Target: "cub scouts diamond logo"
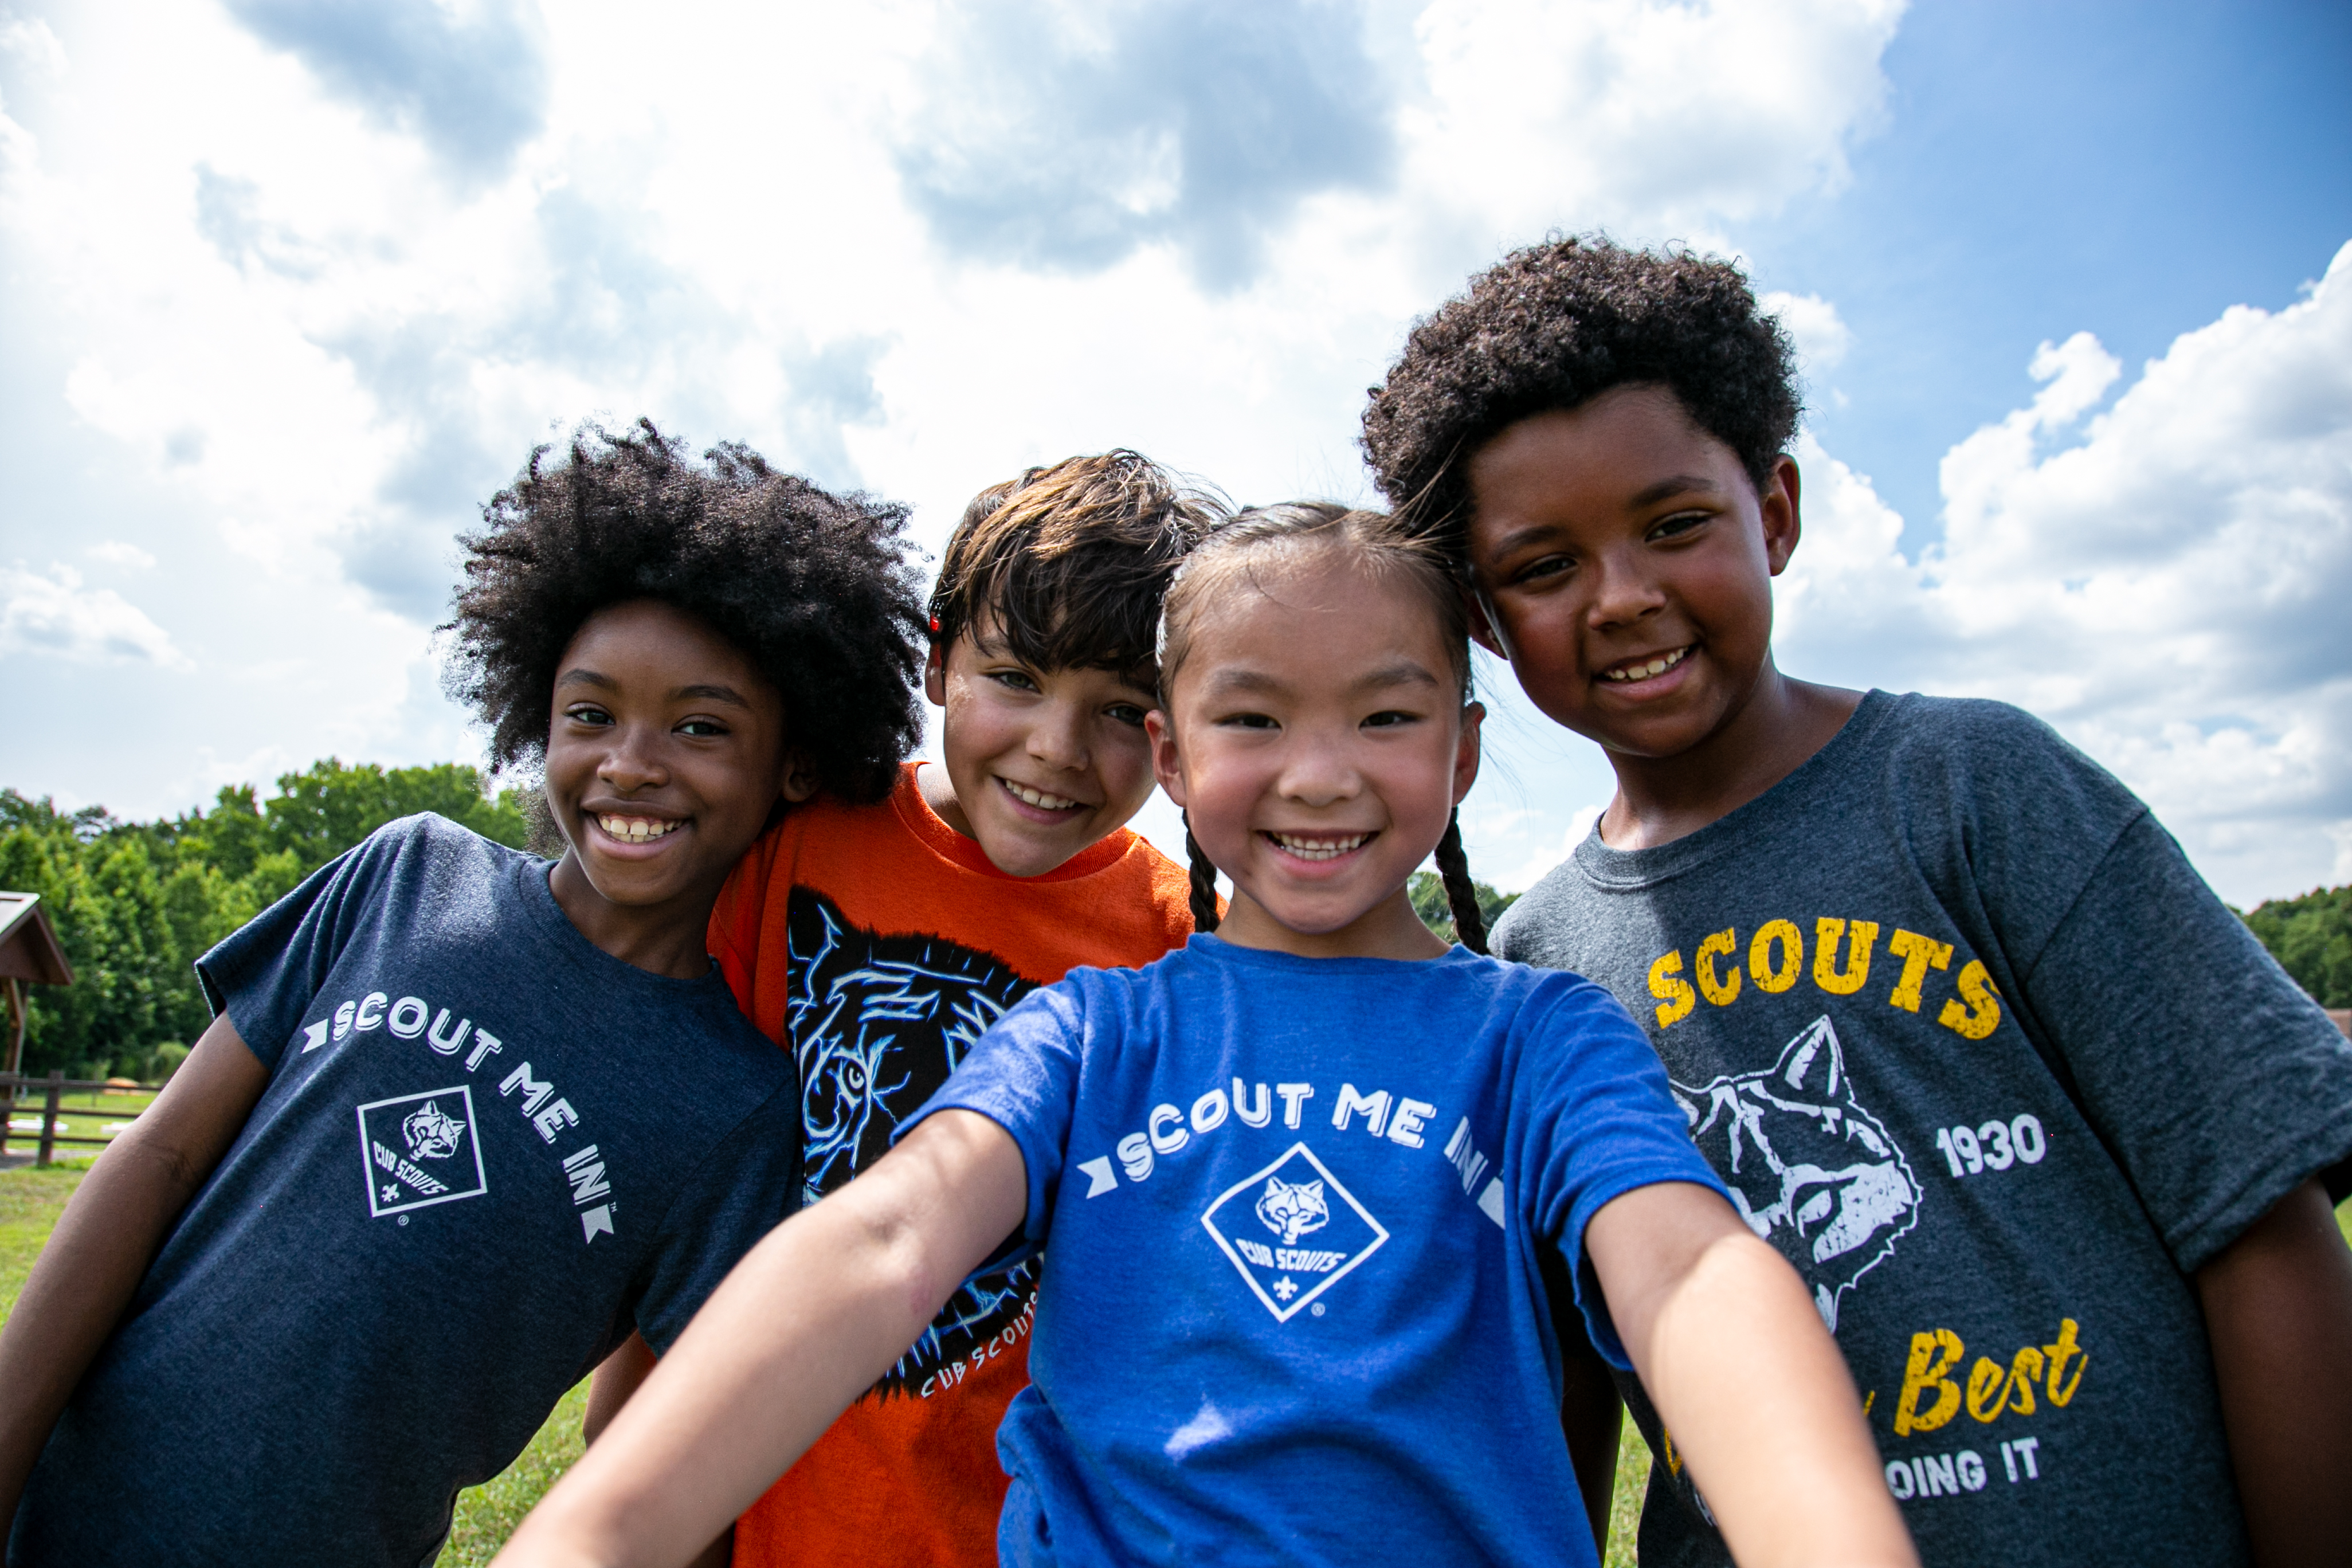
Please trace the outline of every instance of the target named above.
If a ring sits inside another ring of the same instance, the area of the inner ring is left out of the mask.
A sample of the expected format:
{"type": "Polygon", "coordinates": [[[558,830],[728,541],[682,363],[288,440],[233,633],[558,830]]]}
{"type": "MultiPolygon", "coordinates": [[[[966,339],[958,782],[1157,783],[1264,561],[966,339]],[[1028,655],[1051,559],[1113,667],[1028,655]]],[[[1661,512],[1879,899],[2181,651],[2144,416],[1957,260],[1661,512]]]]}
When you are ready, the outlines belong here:
{"type": "Polygon", "coordinates": [[[1203,1214],[1201,1221],[1261,1302],[1280,1321],[1286,1321],[1384,1244],[1390,1234],[1328,1171],[1304,1142],[1298,1142],[1276,1162],[1223,1193],[1203,1214]]]}
{"type": "Polygon", "coordinates": [[[485,1194],[487,1180],[476,1134],[469,1087],[457,1086],[362,1104],[356,1109],[372,1217],[379,1217],[485,1194]]]}

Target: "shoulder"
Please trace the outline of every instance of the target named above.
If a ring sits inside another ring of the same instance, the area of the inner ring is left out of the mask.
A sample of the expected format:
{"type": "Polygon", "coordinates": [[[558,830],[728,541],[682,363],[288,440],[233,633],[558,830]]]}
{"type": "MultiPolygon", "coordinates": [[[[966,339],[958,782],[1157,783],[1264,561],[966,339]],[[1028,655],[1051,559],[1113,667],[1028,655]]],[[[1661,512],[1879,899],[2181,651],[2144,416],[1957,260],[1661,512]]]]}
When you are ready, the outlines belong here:
{"type": "Polygon", "coordinates": [[[1131,841],[1113,868],[1140,904],[1150,910],[1162,939],[1162,951],[1181,950],[1195,930],[1191,910],[1191,881],[1188,868],[1168,857],[1139,834],[1121,828],[1131,841]]]}
{"type": "Polygon", "coordinates": [[[1587,907],[1594,893],[1573,849],[1569,856],[1519,895],[1499,918],[1489,936],[1490,949],[1499,960],[1542,964],[1549,961],[1558,938],[1589,922],[1587,907]]]}
{"type": "Polygon", "coordinates": [[[2110,797],[2133,798],[2120,782],[2037,716],[2007,703],[1990,700],[1939,698],[1911,693],[1885,698],[1886,709],[1874,740],[1896,776],[1930,774],[1978,780],[2065,779],[2110,797]]]}
{"type": "Polygon", "coordinates": [[[1969,862],[2030,874],[2033,859],[2054,852],[2063,862],[2101,855],[2147,808],[2124,784],[2039,718],[2008,704],[1991,700],[1930,698],[1911,694],[1893,699],[1874,742],[1884,760],[1882,773],[1871,783],[1888,802],[1917,849],[1948,835],[1969,862]]]}
{"type": "Polygon", "coordinates": [[[352,852],[355,860],[383,863],[420,863],[440,868],[464,870],[494,868],[534,857],[489,839],[436,813],[426,812],[394,820],[376,829],[352,852]]]}
{"type": "Polygon", "coordinates": [[[826,864],[854,866],[870,862],[872,852],[886,840],[908,837],[891,797],[867,804],[853,804],[821,795],[790,807],[780,819],[762,832],[734,867],[715,900],[710,925],[714,935],[735,940],[747,949],[754,944],[772,894],[781,896],[808,879],[814,869],[804,851],[814,842],[826,847],[826,864]]]}

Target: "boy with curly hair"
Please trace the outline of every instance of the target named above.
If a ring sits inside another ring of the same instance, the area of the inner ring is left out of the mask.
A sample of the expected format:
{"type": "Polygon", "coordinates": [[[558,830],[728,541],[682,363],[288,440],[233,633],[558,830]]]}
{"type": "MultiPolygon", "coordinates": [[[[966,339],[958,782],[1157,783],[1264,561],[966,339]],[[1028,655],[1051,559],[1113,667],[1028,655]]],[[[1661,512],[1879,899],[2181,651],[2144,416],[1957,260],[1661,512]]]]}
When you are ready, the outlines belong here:
{"type": "MultiPolygon", "coordinates": [[[[1078,966],[1139,966],[1182,944],[1215,896],[1125,826],[1155,787],[1143,715],[1157,703],[1156,637],[1161,596],[1188,547],[1224,509],[1137,453],[1118,449],[1030,469],[976,496],[950,540],[930,603],[927,695],[941,709],[941,763],[905,765],[888,799],[873,805],[825,800],[791,813],[755,847],[719,898],[710,943],[751,1018],[798,1060],[803,1090],[803,1192],[809,1203],[838,1188],[887,1152],[897,1127],[937,1090],[992,1020],[1029,992],[1078,966]]],[[[1034,1256],[967,1280],[916,1348],[835,1425],[733,1528],[737,1564],[992,1563],[1006,1484],[994,1437],[1006,1406],[1024,1384],[1039,1266],[1034,1256]]],[[[590,1422],[595,1430],[652,1367],[651,1354],[631,1344],[599,1373],[590,1422]]]]}
{"type": "MultiPolygon", "coordinates": [[[[2352,1153],[2352,1053],[2124,786],[2037,721],[2005,704],[1846,690],[1790,679],[1771,658],[1771,584],[1799,543],[1800,475],[1787,451],[1799,412],[1788,342],[1729,264],[1567,238],[1514,253],[1417,328],[1364,416],[1365,445],[1385,494],[1457,552],[1486,646],[1507,659],[1539,710],[1605,748],[1619,785],[1591,836],[1509,910],[1492,937],[1498,956],[1581,972],[1609,985],[1648,1027],[1701,1145],[1752,1226],[1799,1268],[1864,1391],[1888,1479],[1927,1563],[2333,1562],[2352,1535],[2352,1259],[2329,1212],[2352,1153]]],[[[1623,1388],[1657,1458],[1640,1535],[1644,1565],[1725,1563],[1723,1544],[1639,1387],[1623,1388]]]]}
{"type": "Polygon", "coordinates": [[[818,489],[730,445],[698,467],[648,424],[627,434],[583,433],[551,466],[542,453],[486,508],[457,601],[450,686],[488,725],[493,765],[539,772],[563,854],[552,866],[428,815],[390,823],[198,961],[216,1017],[162,1096],[101,1158],[74,1196],[0,1336],[0,1509],[12,1515],[11,1563],[430,1563],[446,1534],[457,1491],[496,1476],[523,1448],[559,1397],[633,1331],[666,1346],[746,1248],[798,1205],[799,1122],[794,1069],[745,1022],[707,952],[706,923],[721,883],[783,804],[814,795],[873,800],[917,736],[918,603],[902,554],[903,508],[818,489]]]}

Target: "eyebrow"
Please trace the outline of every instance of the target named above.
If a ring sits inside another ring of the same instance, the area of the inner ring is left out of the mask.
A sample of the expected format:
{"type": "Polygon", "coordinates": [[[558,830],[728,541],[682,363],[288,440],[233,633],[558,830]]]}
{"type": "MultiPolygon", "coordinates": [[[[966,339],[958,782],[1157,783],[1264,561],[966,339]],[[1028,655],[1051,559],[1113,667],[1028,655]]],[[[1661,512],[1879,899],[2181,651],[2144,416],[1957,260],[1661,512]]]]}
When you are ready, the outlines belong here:
{"type": "MultiPolygon", "coordinates": [[[[744,696],[730,686],[715,683],[696,683],[675,689],[670,694],[670,700],[695,699],[722,702],[748,710],[752,706],[744,696]]],[[[575,668],[561,673],[556,683],[558,687],[578,684],[590,686],[611,691],[618,691],[621,683],[604,673],[583,668],[575,668]]]]}
{"type": "MultiPolygon", "coordinates": [[[[1411,685],[1440,685],[1436,677],[1416,660],[1402,659],[1375,668],[1349,685],[1352,694],[1411,685]]],[[[1270,672],[1248,668],[1229,668],[1214,672],[1210,678],[1209,689],[1215,694],[1255,692],[1281,695],[1292,689],[1290,683],[1270,672]]]]}
{"type": "Polygon", "coordinates": [[[1679,493],[1698,491],[1714,494],[1717,488],[1712,479],[1705,476],[1685,474],[1666,477],[1645,488],[1630,499],[1628,505],[1636,509],[1647,506],[1679,493]]]}
{"type": "MultiPolygon", "coordinates": [[[[1629,498],[1626,503],[1627,510],[1638,510],[1676,495],[1692,492],[1717,493],[1718,488],[1713,479],[1702,475],[1676,474],[1659,479],[1629,498]]],[[[1555,524],[1539,522],[1512,531],[1502,537],[1494,547],[1493,554],[1507,554],[1555,531],[1555,524]]]]}

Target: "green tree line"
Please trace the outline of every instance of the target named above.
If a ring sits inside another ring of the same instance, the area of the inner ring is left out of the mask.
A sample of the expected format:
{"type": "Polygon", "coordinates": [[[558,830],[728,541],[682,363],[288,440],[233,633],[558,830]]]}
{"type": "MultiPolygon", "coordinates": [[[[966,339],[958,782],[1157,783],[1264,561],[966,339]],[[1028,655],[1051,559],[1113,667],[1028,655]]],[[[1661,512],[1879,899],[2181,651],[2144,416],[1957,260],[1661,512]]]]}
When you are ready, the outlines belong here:
{"type": "Polygon", "coordinates": [[[2298,984],[2326,1008],[2352,1008],[2352,885],[2315,890],[2300,898],[2267,901],[2243,916],[2252,930],[2298,984]]]}
{"type": "MultiPolygon", "coordinates": [[[[509,789],[492,797],[479,771],[459,763],[393,769],[329,758],[277,779],[278,795],[264,801],[251,784],[222,788],[213,807],[149,823],[121,821],[100,805],[59,812],[50,800],[0,788],[0,888],[39,894],[78,976],[69,987],[26,986],[30,1017],[23,1065],[31,1073],[63,1068],[70,1077],[161,1078],[210,1019],[192,963],[200,954],[386,821],[433,810],[502,843],[521,847],[529,838],[523,791],[509,789]]],[[[2296,982],[2326,1007],[2352,1007],[2352,885],[2262,904],[2243,918],[2296,982]]],[[[1418,913],[1443,936],[1453,935],[1440,879],[1425,871],[1415,875],[1410,893],[1418,913]]],[[[1479,883],[1476,890],[1490,926],[1513,898],[1479,883]]]]}
{"type": "Polygon", "coordinates": [[[223,788],[213,807],[152,822],[123,822],[100,805],[60,812],[50,800],[0,788],[0,889],[38,894],[77,976],[70,986],[26,986],[30,1007],[22,1070],[39,1074],[62,1067],[69,1077],[164,1077],[211,1016],[192,966],[199,955],[385,822],[424,811],[437,812],[501,843],[521,847],[527,835],[521,792],[508,789],[492,799],[478,769],[457,763],[392,769],[330,758],[277,779],[278,795],[264,801],[251,784],[223,788]]]}

